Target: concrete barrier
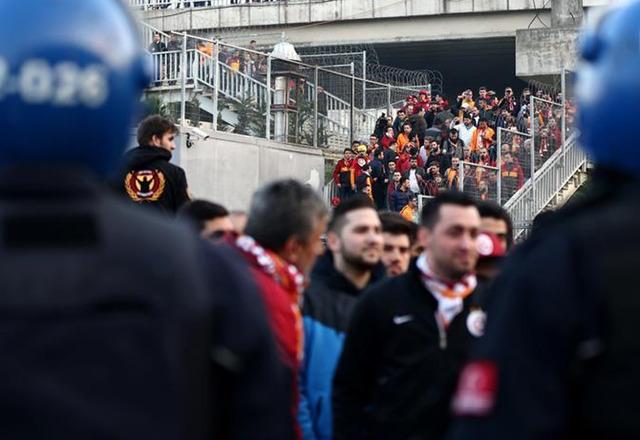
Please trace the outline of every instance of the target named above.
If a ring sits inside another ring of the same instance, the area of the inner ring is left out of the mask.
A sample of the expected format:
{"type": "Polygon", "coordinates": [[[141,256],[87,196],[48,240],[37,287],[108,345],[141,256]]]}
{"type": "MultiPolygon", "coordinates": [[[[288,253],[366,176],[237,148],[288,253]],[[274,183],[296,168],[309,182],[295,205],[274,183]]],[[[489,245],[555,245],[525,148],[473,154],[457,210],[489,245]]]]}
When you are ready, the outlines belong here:
{"type": "Polygon", "coordinates": [[[186,172],[190,190],[195,198],[202,198],[221,203],[229,209],[247,209],[253,192],[260,186],[269,181],[281,178],[293,178],[307,183],[320,192],[324,184],[324,158],[322,152],[316,149],[284,145],[270,141],[246,136],[224,133],[215,133],[205,140],[197,140],[190,149],[184,148],[179,153],[179,162],[186,172]]]}

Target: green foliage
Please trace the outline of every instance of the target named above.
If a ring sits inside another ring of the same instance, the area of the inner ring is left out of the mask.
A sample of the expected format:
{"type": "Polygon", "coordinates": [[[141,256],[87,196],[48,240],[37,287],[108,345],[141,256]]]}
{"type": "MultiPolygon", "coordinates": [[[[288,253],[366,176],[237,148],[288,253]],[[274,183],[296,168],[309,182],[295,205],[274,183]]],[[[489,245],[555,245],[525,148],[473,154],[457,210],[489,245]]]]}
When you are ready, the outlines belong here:
{"type": "Polygon", "coordinates": [[[145,116],[154,115],[159,115],[165,117],[170,117],[170,105],[163,102],[163,101],[159,96],[155,95],[145,95],[142,101],[145,111],[145,116]]]}
{"type": "MultiPolygon", "coordinates": [[[[297,121],[295,115],[290,115],[289,126],[290,137],[294,138],[293,142],[299,144],[313,146],[314,116],[314,102],[302,99],[297,102],[297,121]]],[[[327,131],[325,121],[319,113],[318,122],[318,147],[325,147],[328,145],[329,135],[327,131]]]]}

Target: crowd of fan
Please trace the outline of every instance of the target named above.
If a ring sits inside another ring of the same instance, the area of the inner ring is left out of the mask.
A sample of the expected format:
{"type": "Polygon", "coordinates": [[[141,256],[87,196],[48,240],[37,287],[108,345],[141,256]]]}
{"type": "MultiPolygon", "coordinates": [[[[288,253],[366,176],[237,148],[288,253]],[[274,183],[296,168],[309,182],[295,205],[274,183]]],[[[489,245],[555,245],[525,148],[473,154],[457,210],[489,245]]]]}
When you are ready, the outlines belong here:
{"type": "MultiPolygon", "coordinates": [[[[537,91],[533,121],[531,117],[530,90],[526,87],[518,98],[511,87],[506,88],[501,98],[493,91],[481,86],[476,98],[471,90],[465,90],[451,104],[442,95],[423,90],[416,96],[409,96],[394,117],[382,114],[367,146],[355,140],[351,147],[344,150],[344,156],[336,165],[333,176],[341,201],[358,192],[369,194],[379,210],[406,211],[406,217],[416,216],[414,202],[418,195],[435,196],[445,190],[462,190],[481,200],[490,200],[503,203],[522,187],[532,171],[532,156],[537,170],[562,144],[561,120],[562,116],[561,95],[537,91]],[[497,143],[498,129],[504,129],[500,149],[497,143]],[[498,179],[501,179],[501,200],[498,200],[498,179]],[[532,140],[530,134],[533,129],[536,133],[532,140]]],[[[574,109],[568,103],[567,122],[571,124],[574,109]]]]}

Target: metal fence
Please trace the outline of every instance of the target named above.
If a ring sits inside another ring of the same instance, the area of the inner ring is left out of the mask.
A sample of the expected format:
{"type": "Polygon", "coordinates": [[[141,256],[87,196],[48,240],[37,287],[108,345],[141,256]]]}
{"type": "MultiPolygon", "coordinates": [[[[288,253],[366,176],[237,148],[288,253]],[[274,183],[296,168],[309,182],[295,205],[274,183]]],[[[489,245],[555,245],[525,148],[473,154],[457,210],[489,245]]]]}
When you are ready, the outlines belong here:
{"type": "MultiPolygon", "coordinates": [[[[269,54],[209,39],[181,34],[161,35],[170,51],[149,53],[153,67],[153,79],[147,95],[156,94],[169,102],[172,116],[176,116],[176,106],[181,107],[177,119],[191,125],[206,123],[214,130],[221,130],[265,138],[281,142],[314,147],[327,147],[339,150],[351,145],[352,140],[357,139],[365,143],[380,123],[388,123],[386,116],[393,110],[393,103],[428,86],[398,87],[363,79],[353,75],[351,66],[337,66],[335,70],[279,58],[269,54]]],[[[143,29],[143,37],[149,42],[156,30],[146,25],[143,29]]]]}
{"type": "Polygon", "coordinates": [[[499,177],[498,168],[488,165],[461,161],[459,167],[459,173],[463,178],[459,179],[460,191],[464,192],[476,200],[481,201],[492,201],[498,203],[498,185],[499,177]]]}
{"type": "Polygon", "coordinates": [[[585,152],[580,148],[577,142],[577,135],[573,134],[567,141],[563,148],[557,149],[550,159],[544,163],[542,167],[536,171],[533,179],[529,179],[521,189],[505,204],[505,208],[510,214],[515,224],[521,226],[514,231],[516,238],[521,237],[529,228],[534,218],[557,196],[559,189],[565,186],[578,170],[586,164],[587,157],[585,152]]]}
{"type": "Polygon", "coordinates": [[[186,0],[128,0],[129,6],[136,9],[148,10],[155,9],[177,9],[186,8],[209,7],[219,7],[243,5],[250,5],[264,3],[271,3],[280,2],[284,0],[202,0],[198,1],[186,0]]]}
{"type": "Polygon", "coordinates": [[[497,133],[497,144],[496,165],[499,170],[497,189],[497,199],[501,204],[505,204],[524,184],[526,180],[531,178],[532,169],[531,164],[531,148],[532,142],[529,134],[513,130],[498,128],[497,133]]]}

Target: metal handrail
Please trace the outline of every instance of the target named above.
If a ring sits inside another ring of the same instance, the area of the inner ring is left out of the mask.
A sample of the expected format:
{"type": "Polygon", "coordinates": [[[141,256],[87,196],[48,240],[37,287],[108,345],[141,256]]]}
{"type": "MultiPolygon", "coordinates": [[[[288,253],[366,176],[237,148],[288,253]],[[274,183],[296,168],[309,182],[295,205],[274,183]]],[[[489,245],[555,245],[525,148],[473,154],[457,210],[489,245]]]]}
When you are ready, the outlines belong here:
{"type": "MultiPolygon", "coordinates": [[[[155,9],[177,9],[190,8],[209,7],[246,6],[259,5],[259,4],[243,0],[243,2],[233,3],[232,0],[180,0],[128,0],[128,3],[131,8],[146,10],[155,9]]],[[[284,1],[282,0],[268,0],[268,2],[274,3],[284,1]]]]}
{"type": "MultiPolygon", "coordinates": [[[[549,204],[567,184],[579,169],[584,166],[587,160],[587,155],[579,146],[577,142],[577,134],[573,133],[567,140],[564,148],[558,149],[543,165],[540,169],[536,171],[534,179],[529,179],[521,189],[517,191],[504,207],[510,214],[514,224],[530,224],[534,216],[543,211],[549,204]]],[[[518,231],[515,238],[519,238],[523,231],[518,231]]]]}

